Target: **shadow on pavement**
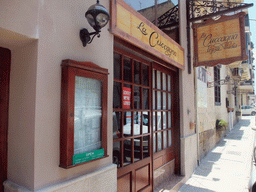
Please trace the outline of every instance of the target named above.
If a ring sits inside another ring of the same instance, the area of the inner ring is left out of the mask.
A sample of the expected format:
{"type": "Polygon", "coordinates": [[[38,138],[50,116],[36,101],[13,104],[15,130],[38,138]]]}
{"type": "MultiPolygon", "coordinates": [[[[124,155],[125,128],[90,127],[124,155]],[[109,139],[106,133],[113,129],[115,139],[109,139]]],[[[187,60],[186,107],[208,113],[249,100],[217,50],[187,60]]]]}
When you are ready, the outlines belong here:
{"type": "Polygon", "coordinates": [[[207,189],[193,186],[186,184],[181,188],[182,189],[178,191],[181,192],[214,192],[214,191],[207,189]]]}

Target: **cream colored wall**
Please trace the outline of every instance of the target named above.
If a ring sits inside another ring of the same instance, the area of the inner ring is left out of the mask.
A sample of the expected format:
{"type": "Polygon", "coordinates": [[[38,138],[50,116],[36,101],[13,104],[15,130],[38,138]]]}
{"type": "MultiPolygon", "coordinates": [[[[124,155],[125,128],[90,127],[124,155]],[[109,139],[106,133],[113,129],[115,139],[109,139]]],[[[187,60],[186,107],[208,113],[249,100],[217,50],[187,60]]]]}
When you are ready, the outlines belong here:
{"type": "MultiPolygon", "coordinates": [[[[197,136],[194,129],[190,129],[189,123],[196,123],[195,113],[196,114],[195,108],[194,81],[194,76],[193,67],[191,61],[191,74],[188,74],[188,66],[187,49],[186,18],[186,11],[186,5],[184,1],[180,0],[179,2],[180,34],[180,45],[184,48],[185,62],[185,66],[186,66],[184,71],[179,70],[180,77],[179,81],[180,85],[180,115],[181,121],[180,119],[181,154],[181,174],[186,176],[187,179],[193,172],[197,164],[197,136]]],[[[193,49],[190,50],[193,51],[193,49]]]]}
{"type": "Polygon", "coordinates": [[[37,41],[35,40],[34,42],[12,49],[12,55],[10,89],[9,114],[8,143],[8,179],[18,184],[26,186],[32,190],[34,186],[34,156],[35,126],[35,119],[36,85],[37,41]]]}
{"type": "MultiPolygon", "coordinates": [[[[0,46],[13,47],[16,43],[20,45],[19,49],[13,49],[13,56],[11,78],[10,97],[9,134],[8,179],[31,190],[36,190],[57,182],[68,180],[72,178],[92,172],[96,167],[99,168],[112,164],[112,94],[113,90],[112,86],[113,78],[112,72],[113,56],[113,37],[108,31],[109,25],[102,29],[100,38],[95,37],[92,44],[83,47],[79,37],[79,30],[84,27],[89,29],[89,33],[93,31],[86,20],[84,15],[89,6],[97,2],[93,0],[85,1],[80,0],[74,1],[56,1],[48,0],[34,1],[30,0],[22,1],[14,0],[10,4],[8,0],[2,0],[0,4],[0,34],[8,33],[15,34],[7,42],[3,35],[0,39],[0,46]],[[96,161],[67,170],[59,167],[59,146],[60,124],[61,70],[60,64],[63,59],[71,59],[79,61],[90,61],[109,70],[108,104],[108,151],[109,157],[102,160],[96,161]],[[38,37],[37,41],[25,46],[23,42],[29,43],[38,37]],[[16,34],[21,38],[15,39],[16,34]]],[[[109,10],[109,0],[101,0],[101,4],[109,10]]]]}
{"type": "Polygon", "coordinates": [[[0,27],[1,27],[8,30],[13,31],[25,36],[32,38],[38,38],[38,18],[39,0],[21,0],[23,1],[15,0],[10,1],[6,0],[1,0],[0,3],[0,27]]]}

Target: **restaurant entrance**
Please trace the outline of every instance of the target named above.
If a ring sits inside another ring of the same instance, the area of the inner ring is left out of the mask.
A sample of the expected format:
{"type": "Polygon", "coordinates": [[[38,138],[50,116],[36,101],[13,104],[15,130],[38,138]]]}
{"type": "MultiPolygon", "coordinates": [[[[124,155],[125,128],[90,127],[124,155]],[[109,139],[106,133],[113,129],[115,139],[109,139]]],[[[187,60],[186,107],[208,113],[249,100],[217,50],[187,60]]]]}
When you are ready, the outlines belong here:
{"type": "Polygon", "coordinates": [[[177,72],[156,62],[155,61],[128,49],[115,46],[114,53],[113,112],[113,163],[117,164],[118,170],[117,174],[118,180],[118,187],[117,191],[152,191],[154,184],[154,170],[175,159],[175,166],[179,167],[179,142],[179,133],[178,99],[177,90],[178,86],[177,72]]]}

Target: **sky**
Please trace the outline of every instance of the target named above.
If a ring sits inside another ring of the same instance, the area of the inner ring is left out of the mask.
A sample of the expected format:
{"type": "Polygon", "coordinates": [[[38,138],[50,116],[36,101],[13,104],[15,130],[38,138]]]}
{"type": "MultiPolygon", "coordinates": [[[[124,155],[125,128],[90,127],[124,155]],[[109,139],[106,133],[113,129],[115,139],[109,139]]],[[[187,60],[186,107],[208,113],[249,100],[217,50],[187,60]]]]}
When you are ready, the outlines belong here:
{"type": "MultiPolygon", "coordinates": [[[[253,43],[255,48],[254,49],[254,57],[256,60],[256,0],[244,0],[244,3],[253,3],[254,5],[253,7],[249,8],[248,8],[250,23],[250,30],[252,34],[251,39],[251,40],[253,43]]],[[[256,84],[256,73],[254,70],[254,78],[255,78],[254,80],[256,84]]],[[[255,84],[254,91],[255,89],[255,95],[256,93],[256,86],[255,84]]],[[[256,61],[254,59],[254,65],[256,65],[256,61]]]]}

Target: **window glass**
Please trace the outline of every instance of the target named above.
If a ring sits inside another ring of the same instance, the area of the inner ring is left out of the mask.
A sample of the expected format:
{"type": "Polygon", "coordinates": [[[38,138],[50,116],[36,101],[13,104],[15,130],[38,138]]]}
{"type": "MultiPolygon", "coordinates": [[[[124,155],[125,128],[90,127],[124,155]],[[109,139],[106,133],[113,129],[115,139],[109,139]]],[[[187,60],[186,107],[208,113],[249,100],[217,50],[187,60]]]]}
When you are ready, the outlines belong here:
{"type": "Polygon", "coordinates": [[[157,133],[153,134],[153,151],[155,154],[156,150],[156,134],[157,133]]]}
{"type": "Polygon", "coordinates": [[[143,109],[149,109],[149,98],[148,100],[149,96],[149,89],[145,88],[143,88],[143,109]]]}
{"type": "Polygon", "coordinates": [[[113,163],[118,165],[116,166],[119,167],[120,167],[121,157],[120,146],[120,142],[113,142],[113,163]]]}
{"type": "Polygon", "coordinates": [[[141,64],[139,62],[135,61],[134,62],[134,83],[139,84],[141,84],[141,64]]]}
{"type": "Polygon", "coordinates": [[[114,109],[121,108],[121,83],[118,82],[114,82],[113,93],[113,107],[114,109]]]}
{"type": "Polygon", "coordinates": [[[143,139],[143,158],[149,157],[149,136],[144,136],[143,139]]]}
{"type": "Polygon", "coordinates": [[[131,112],[124,112],[124,120],[123,133],[125,137],[127,137],[131,136],[131,112]]]}
{"type": "Polygon", "coordinates": [[[171,112],[169,110],[168,115],[168,128],[171,128],[172,125],[170,124],[172,123],[171,120],[171,112]]]}
{"type": "Polygon", "coordinates": [[[166,90],[166,74],[163,73],[162,77],[163,85],[163,90],[166,90]]]}
{"type": "Polygon", "coordinates": [[[156,131],[156,124],[157,120],[156,122],[157,115],[156,117],[157,112],[153,112],[153,131],[156,131]]]}
{"type": "Polygon", "coordinates": [[[143,134],[148,133],[149,133],[149,113],[147,112],[143,112],[143,117],[142,115],[143,120],[142,118],[143,122],[143,134]]]}
{"type": "MultiPolygon", "coordinates": [[[[141,155],[142,157],[141,152],[142,154],[141,147],[141,138],[135,138],[134,141],[134,162],[141,160],[141,155]]],[[[144,154],[144,151],[143,152],[144,154]]]]}
{"type": "Polygon", "coordinates": [[[141,118],[141,112],[134,112],[134,124],[133,125],[134,135],[140,135],[141,134],[141,130],[140,132],[141,128],[141,120],[142,116],[141,118]]]}
{"type": "Polygon", "coordinates": [[[94,79],[77,76],[75,78],[75,110],[74,133],[74,155],[78,154],[96,150],[101,148],[101,121],[102,117],[101,104],[101,81],[94,79]]]}
{"type": "Polygon", "coordinates": [[[157,112],[157,130],[161,130],[162,128],[162,117],[161,112],[157,112]]]}
{"type": "Polygon", "coordinates": [[[168,130],[168,146],[169,148],[172,144],[172,134],[171,130],[168,130]]]}
{"type": "Polygon", "coordinates": [[[155,73],[156,75],[156,70],[154,68],[153,73],[153,88],[156,88],[155,81],[155,76],[156,78],[155,73]]]}
{"type": "Polygon", "coordinates": [[[167,147],[167,131],[164,131],[163,134],[163,149],[166,149],[167,147]]]}
{"type": "Polygon", "coordinates": [[[157,109],[162,109],[161,106],[162,102],[161,93],[160,91],[157,91],[157,109]]]}
{"type": "Polygon", "coordinates": [[[121,79],[121,55],[116,53],[114,53],[114,79],[121,79]]]}
{"type": "Polygon", "coordinates": [[[126,139],[128,140],[124,140],[124,162],[123,161],[124,166],[129,165],[127,164],[131,164],[131,157],[132,153],[131,155],[132,148],[132,144],[131,146],[132,140],[130,139],[126,139]]]}
{"type": "Polygon", "coordinates": [[[156,107],[156,98],[155,100],[156,95],[156,91],[153,91],[153,108],[155,111],[156,107]]]}
{"type": "Polygon", "coordinates": [[[171,93],[168,93],[168,109],[171,109],[171,93]]]}
{"type": "Polygon", "coordinates": [[[121,123],[121,112],[113,112],[113,139],[116,139],[121,138],[122,134],[121,123]]]}
{"type": "Polygon", "coordinates": [[[157,89],[161,89],[161,72],[159,71],[157,71],[157,89]]]}
{"type": "Polygon", "coordinates": [[[141,90],[140,87],[136,86],[134,86],[134,109],[141,109],[141,107],[140,102],[141,104],[140,99],[140,94],[141,96],[140,91],[141,90]]]}
{"type": "Polygon", "coordinates": [[[163,112],[163,129],[166,129],[167,127],[167,117],[166,112],[163,112]]]}
{"type": "Polygon", "coordinates": [[[157,147],[158,151],[162,150],[162,132],[158,132],[157,135],[158,140],[157,143],[158,149],[157,147]]]}
{"type": "Polygon", "coordinates": [[[163,109],[167,109],[167,103],[166,92],[163,92],[163,109]]]}
{"type": "Polygon", "coordinates": [[[168,91],[171,91],[171,78],[169,74],[168,77],[168,91]]]}
{"type": "Polygon", "coordinates": [[[124,64],[123,68],[124,74],[123,73],[124,77],[124,81],[132,82],[132,66],[131,62],[132,60],[130,58],[124,57],[123,66],[124,64]]]}
{"type": "Polygon", "coordinates": [[[149,84],[149,67],[148,66],[143,64],[143,85],[148,86],[149,84]]]}

